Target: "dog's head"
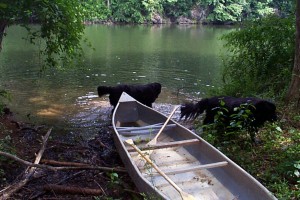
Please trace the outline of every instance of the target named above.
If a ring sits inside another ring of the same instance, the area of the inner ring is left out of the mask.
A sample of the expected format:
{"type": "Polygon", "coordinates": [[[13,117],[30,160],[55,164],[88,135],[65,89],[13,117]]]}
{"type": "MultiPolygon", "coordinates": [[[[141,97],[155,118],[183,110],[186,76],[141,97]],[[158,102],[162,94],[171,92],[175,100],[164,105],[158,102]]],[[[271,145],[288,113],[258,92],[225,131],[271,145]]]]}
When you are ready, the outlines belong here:
{"type": "Polygon", "coordinates": [[[201,100],[196,104],[197,110],[198,113],[201,114],[209,107],[209,99],[205,98],[201,100]]]}
{"type": "Polygon", "coordinates": [[[155,83],[157,82],[151,84],[151,85],[156,96],[156,99],[158,97],[161,92],[161,84],[159,83],[155,83]]]}
{"type": "Polygon", "coordinates": [[[256,119],[263,123],[263,122],[268,121],[272,122],[277,120],[276,105],[268,101],[263,100],[258,102],[254,105],[256,109],[255,111],[255,115],[256,119]]]}
{"type": "Polygon", "coordinates": [[[100,97],[104,95],[109,93],[110,89],[110,87],[104,86],[100,86],[97,88],[98,94],[99,98],[100,97]]]}

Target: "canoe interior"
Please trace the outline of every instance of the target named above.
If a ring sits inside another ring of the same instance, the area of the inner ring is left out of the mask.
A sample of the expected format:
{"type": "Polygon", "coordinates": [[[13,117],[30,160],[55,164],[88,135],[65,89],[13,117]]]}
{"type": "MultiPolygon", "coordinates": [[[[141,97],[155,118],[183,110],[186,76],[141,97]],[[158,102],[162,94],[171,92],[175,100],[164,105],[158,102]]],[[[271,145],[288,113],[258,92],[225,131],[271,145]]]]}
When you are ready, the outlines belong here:
{"type": "MultiPolygon", "coordinates": [[[[199,142],[188,143],[185,145],[149,150],[144,150],[145,155],[150,154],[150,159],[163,171],[184,191],[192,195],[197,199],[222,199],[226,200],[251,199],[276,199],[270,192],[251,176],[211,145],[195,134],[172,120],[167,125],[176,124],[165,129],[159,137],[157,143],[162,144],[179,141],[184,141],[198,139],[199,142]],[[202,165],[223,162],[225,161],[229,164],[211,168],[192,170],[184,172],[184,169],[188,169],[202,165]],[[173,174],[172,171],[178,171],[173,174]]],[[[135,151],[129,146],[124,144],[124,141],[131,138],[140,149],[143,149],[148,142],[153,138],[158,131],[152,131],[150,127],[148,134],[121,135],[121,127],[141,127],[153,124],[164,123],[167,117],[135,101],[125,101],[118,104],[113,116],[113,123],[116,134],[114,136],[116,146],[125,165],[131,177],[140,191],[154,196],[158,195],[165,199],[169,199],[173,200],[182,199],[177,191],[161,176],[135,151]]]]}

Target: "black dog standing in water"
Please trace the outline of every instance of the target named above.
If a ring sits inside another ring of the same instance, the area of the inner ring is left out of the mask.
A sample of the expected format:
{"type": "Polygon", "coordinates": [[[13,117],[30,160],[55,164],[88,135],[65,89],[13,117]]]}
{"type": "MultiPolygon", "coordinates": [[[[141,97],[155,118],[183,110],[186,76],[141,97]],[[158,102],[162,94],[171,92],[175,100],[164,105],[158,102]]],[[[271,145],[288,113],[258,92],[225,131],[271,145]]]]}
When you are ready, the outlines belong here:
{"type": "Polygon", "coordinates": [[[161,84],[159,83],[148,83],[150,84],[142,85],[125,85],[125,84],[114,86],[116,87],[103,86],[99,86],[97,89],[99,97],[100,97],[104,95],[109,94],[109,98],[110,104],[114,107],[116,106],[120,97],[123,91],[124,92],[125,92],[134,98],[138,101],[144,104],[149,107],[152,107],[152,103],[157,99],[161,91],[161,84]]]}
{"type": "MultiPolygon", "coordinates": [[[[260,127],[267,121],[273,121],[277,120],[276,110],[276,106],[272,103],[268,101],[261,99],[252,97],[246,98],[238,98],[226,96],[221,97],[215,97],[202,99],[202,100],[195,104],[191,103],[186,104],[181,107],[181,118],[190,119],[195,119],[206,110],[206,115],[203,121],[203,125],[214,123],[214,117],[218,111],[216,108],[221,106],[220,103],[222,100],[225,104],[224,107],[228,110],[227,117],[235,113],[234,108],[240,107],[241,104],[249,104],[254,106],[252,107],[251,105],[250,109],[252,113],[254,121],[250,125],[253,132],[257,132],[259,127],[260,127]]],[[[255,133],[251,133],[251,138],[254,142],[255,133]]]]}

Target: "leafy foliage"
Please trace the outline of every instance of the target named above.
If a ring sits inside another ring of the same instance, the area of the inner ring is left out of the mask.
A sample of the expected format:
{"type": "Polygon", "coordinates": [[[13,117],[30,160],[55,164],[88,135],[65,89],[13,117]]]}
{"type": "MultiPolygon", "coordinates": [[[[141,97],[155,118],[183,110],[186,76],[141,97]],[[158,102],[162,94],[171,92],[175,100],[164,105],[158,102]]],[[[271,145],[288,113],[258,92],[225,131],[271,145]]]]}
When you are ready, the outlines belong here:
{"type": "Polygon", "coordinates": [[[139,0],[138,1],[134,0],[121,0],[119,1],[114,1],[113,0],[111,8],[112,6],[113,19],[118,22],[135,23],[143,23],[145,20],[143,13],[144,10],[142,2],[139,0]]]}
{"type": "Polygon", "coordinates": [[[221,1],[223,0],[218,1],[210,0],[205,0],[207,1],[202,1],[202,3],[203,5],[211,7],[212,9],[208,17],[209,22],[210,21],[219,22],[233,21],[233,22],[237,21],[241,21],[243,8],[245,7],[246,1],[238,1],[240,0],[232,1],[221,1]]]}
{"type": "Polygon", "coordinates": [[[163,3],[163,7],[165,15],[171,18],[176,18],[180,16],[185,16],[185,17],[189,16],[191,10],[193,6],[195,6],[197,2],[197,0],[178,0],[174,1],[164,1],[163,3]]]}
{"type": "Polygon", "coordinates": [[[101,0],[85,0],[81,2],[82,11],[84,14],[85,21],[90,21],[107,20],[111,15],[111,11],[107,5],[106,6],[105,1],[101,0]]]}
{"type": "Polygon", "coordinates": [[[224,69],[223,74],[225,83],[221,90],[229,95],[242,95],[246,96],[254,93],[257,94],[269,93],[269,95],[279,95],[278,91],[284,92],[290,79],[293,63],[294,49],[295,27],[293,18],[287,18],[285,19],[274,16],[270,16],[270,17],[250,23],[238,30],[230,33],[221,38],[226,41],[226,46],[232,55],[224,59],[224,69]]]}
{"type": "Polygon", "coordinates": [[[242,104],[238,107],[234,108],[234,113],[228,116],[228,111],[225,105],[225,101],[221,101],[219,107],[216,107],[217,113],[214,117],[214,123],[201,126],[205,132],[205,134],[209,135],[209,141],[214,144],[215,142],[220,143],[223,141],[229,141],[233,139],[236,139],[240,137],[244,140],[246,136],[246,138],[250,138],[253,128],[251,125],[254,119],[252,113],[253,105],[249,103],[242,104]]]}
{"type": "MultiPolygon", "coordinates": [[[[210,7],[210,12],[208,18],[209,21],[216,22],[232,22],[243,21],[251,19],[256,19],[267,16],[268,15],[274,13],[274,10],[270,3],[273,1],[271,0],[264,0],[258,1],[250,0],[246,1],[242,0],[226,0],[228,1],[220,0],[204,0],[200,2],[203,6],[207,6],[210,7]]],[[[273,6],[275,6],[274,3],[273,6]]]]}
{"type": "Polygon", "coordinates": [[[272,7],[276,8],[277,12],[281,15],[279,16],[286,17],[294,14],[295,8],[295,1],[283,0],[274,0],[269,3],[273,6],[272,7]]]}
{"type": "Polygon", "coordinates": [[[117,0],[111,1],[111,7],[110,5],[110,1],[98,0],[84,0],[86,1],[81,1],[83,10],[86,15],[85,19],[93,21],[98,20],[106,20],[111,19],[117,22],[130,23],[143,23],[150,22],[153,14],[160,14],[174,20],[179,17],[183,16],[186,17],[190,17],[192,9],[200,9],[204,11],[207,16],[207,20],[206,21],[214,23],[234,22],[238,22],[247,20],[258,19],[274,13],[280,16],[289,16],[294,10],[295,3],[290,1],[274,0],[261,0],[257,1],[253,0],[165,0],[167,1],[159,0],[131,0],[127,1],[121,0],[117,0]]]}
{"type": "Polygon", "coordinates": [[[142,0],[142,3],[144,7],[145,12],[147,17],[145,17],[149,20],[150,20],[150,16],[151,18],[153,14],[157,13],[161,13],[163,9],[162,6],[163,1],[161,0],[142,0]]]}
{"type": "Polygon", "coordinates": [[[5,1],[0,4],[2,8],[0,14],[0,23],[5,23],[8,25],[14,22],[18,22],[24,25],[29,30],[30,36],[30,40],[33,44],[36,39],[42,38],[45,43],[41,52],[46,56],[47,65],[48,64],[52,66],[56,65],[59,58],[63,60],[70,61],[81,55],[81,49],[80,44],[84,28],[83,21],[84,15],[81,9],[81,4],[76,0],[71,0],[67,1],[61,0],[35,0],[31,1],[22,0],[18,1],[5,1]],[[39,31],[31,30],[28,24],[32,22],[37,22],[41,25],[39,31]]]}

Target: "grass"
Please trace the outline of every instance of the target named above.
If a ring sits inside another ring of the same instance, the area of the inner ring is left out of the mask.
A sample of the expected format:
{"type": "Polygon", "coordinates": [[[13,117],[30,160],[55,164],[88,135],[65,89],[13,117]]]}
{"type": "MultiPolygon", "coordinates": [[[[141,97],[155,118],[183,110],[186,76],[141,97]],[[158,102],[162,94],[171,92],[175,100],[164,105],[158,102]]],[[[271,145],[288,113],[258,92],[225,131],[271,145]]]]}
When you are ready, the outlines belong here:
{"type": "MultiPolygon", "coordinates": [[[[287,108],[284,108],[282,113],[290,113],[280,116],[281,119],[275,123],[268,123],[261,129],[257,135],[261,143],[257,145],[253,144],[246,130],[240,130],[235,132],[237,137],[232,137],[235,139],[227,140],[220,140],[216,134],[215,125],[211,127],[207,127],[206,131],[201,134],[202,137],[220,150],[231,159],[252,175],[266,187],[279,199],[286,200],[284,199],[293,200],[300,199],[300,126],[299,122],[300,115],[287,108]]],[[[202,128],[201,124],[198,124],[198,128],[202,128]]]]}

